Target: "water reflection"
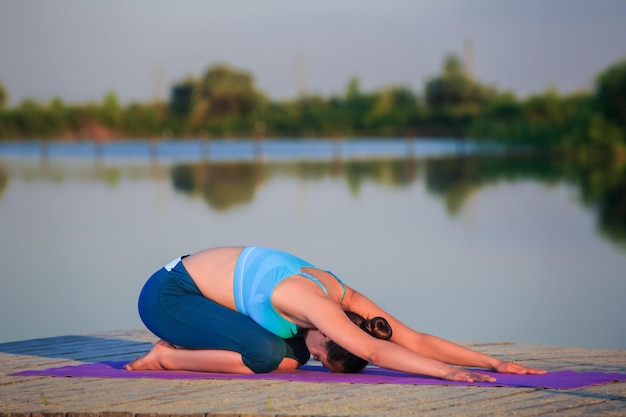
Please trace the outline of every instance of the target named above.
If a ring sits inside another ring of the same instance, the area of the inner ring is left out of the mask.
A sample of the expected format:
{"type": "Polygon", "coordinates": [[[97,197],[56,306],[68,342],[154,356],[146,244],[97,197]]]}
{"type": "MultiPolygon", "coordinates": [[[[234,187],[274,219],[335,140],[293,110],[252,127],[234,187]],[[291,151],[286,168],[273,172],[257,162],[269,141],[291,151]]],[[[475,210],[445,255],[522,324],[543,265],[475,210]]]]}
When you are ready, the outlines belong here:
{"type": "Polygon", "coordinates": [[[175,189],[191,195],[200,195],[212,209],[219,211],[225,211],[238,205],[251,203],[254,198],[255,191],[261,180],[260,167],[254,163],[238,163],[218,164],[201,163],[197,164],[182,164],[173,166],[171,170],[171,178],[175,189]]]}
{"type": "Polygon", "coordinates": [[[398,158],[372,160],[332,161],[302,161],[275,163],[250,162],[200,163],[175,164],[171,170],[171,179],[174,187],[177,191],[191,195],[201,195],[211,209],[220,211],[252,203],[258,187],[277,177],[294,177],[302,181],[317,181],[327,178],[343,178],[351,195],[357,197],[364,183],[371,182],[381,186],[393,188],[410,186],[422,177],[428,191],[442,200],[448,213],[452,216],[458,214],[470,197],[481,189],[502,181],[510,182],[530,180],[546,184],[569,183],[578,189],[579,202],[596,213],[598,231],[616,245],[626,249],[626,163],[588,160],[581,161],[530,155],[488,156],[468,156],[424,159],[398,158]]]}
{"type": "Polygon", "coordinates": [[[7,188],[9,181],[9,175],[5,167],[3,167],[1,163],[0,166],[0,200],[1,200],[4,193],[7,188]]]}
{"type": "Polygon", "coordinates": [[[418,162],[413,159],[392,159],[386,160],[348,161],[341,163],[334,161],[304,161],[273,163],[247,162],[209,163],[207,162],[179,164],[173,166],[171,170],[172,184],[177,191],[193,196],[201,195],[213,210],[226,210],[235,206],[252,203],[257,189],[264,184],[278,177],[291,177],[305,182],[318,181],[328,178],[343,178],[353,196],[358,196],[362,184],[369,181],[392,187],[409,185],[417,179],[418,162]]]}
{"type": "Polygon", "coordinates": [[[419,159],[414,157],[373,159],[265,162],[259,159],[249,161],[178,163],[170,166],[153,159],[148,165],[107,165],[100,159],[91,162],[58,164],[44,157],[36,164],[17,164],[9,169],[0,162],[0,201],[14,174],[29,182],[38,181],[61,183],[69,179],[102,182],[113,188],[123,180],[162,179],[169,177],[175,190],[182,193],[203,198],[212,210],[226,211],[234,207],[253,203],[259,187],[277,177],[292,177],[305,182],[342,178],[352,196],[357,198],[364,183],[370,182],[389,188],[408,187],[422,178],[428,191],[442,200],[449,215],[456,216],[470,197],[482,188],[504,181],[509,182],[529,180],[545,184],[568,183],[578,190],[578,202],[596,213],[598,232],[614,244],[626,249],[626,161],[611,161],[590,159],[572,159],[525,155],[461,155],[454,157],[428,158],[419,159]]]}
{"type": "Polygon", "coordinates": [[[170,165],[152,159],[148,165],[108,165],[101,159],[85,163],[57,164],[45,157],[36,164],[16,164],[10,170],[0,162],[0,201],[8,186],[12,175],[17,175],[29,182],[42,181],[60,183],[69,179],[102,182],[113,188],[124,180],[159,179],[170,177],[175,190],[189,195],[202,197],[212,210],[225,211],[237,206],[251,204],[259,187],[275,178],[290,177],[305,181],[317,181],[329,178],[342,178],[352,196],[357,197],[364,183],[371,182],[384,187],[406,187],[423,178],[428,191],[442,200],[448,213],[452,216],[458,214],[470,197],[480,189],[502,181],[511,182],[529,180],[545,184],[568,183],[578,189],[578,202],[596,213],[598,231],[613,243],[626,249],[626,161],[599,161],[593,158],[583,159],[558,158],[533,155],[461,155],[453,157],[429,158],[420,159],[415,157],[356,160],[339,160],[265,162],[259,159],[248,161],[183,163],[170,165]]]}
{"type": "Polygon", "coordinates": [[[532,156],[512,156],[499,158],[469,157],[428,161],[426,180],[427,188],[433,193],[442,197],[449,213],[453,214],[457,213],[470,196],[479,189],[499,181],[512,181],[531,180],[548,184],[562,182],[574,185],[578,189],[579,202],[596,212],[598,230],[612,242],[623,247],[626,243],[626,161],[613,161],[609,163],[605,160],[586,159],[578,160],[532,156]]]}

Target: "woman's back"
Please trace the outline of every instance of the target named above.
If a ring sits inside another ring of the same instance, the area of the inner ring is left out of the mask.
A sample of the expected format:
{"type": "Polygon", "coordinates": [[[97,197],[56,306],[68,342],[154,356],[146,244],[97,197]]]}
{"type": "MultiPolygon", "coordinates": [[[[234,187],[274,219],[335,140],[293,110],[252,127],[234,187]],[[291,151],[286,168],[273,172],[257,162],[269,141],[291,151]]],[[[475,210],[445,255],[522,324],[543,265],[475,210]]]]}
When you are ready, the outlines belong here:
{"type": "Polygon", "coordinates": [[[204,296],[214,301],[223,306],[236,311],[234,298],[233,285],[233,280],[234,272],[238,257],[244,247],[220,247],[203,250],[183,259],[183,264],[204,296]]]}
{"type": "MultiPolygon", "coordinates": [[[[246,247],[221,247],[204,250],[184,258],[182,262],[203,295],[219,304],[232,310],[247,314],[238,308],[235,295],[235,273],[243,274],[243,270],[236,270],[241,267],[239,258],[243,251],[254,249],[254,253],[269,254],[273,261],[271,273],[275,274],[279,268],[282,275],[280,280],[270,279],[271,288],[265,288],[268,302],[277,290],[282,294],[281,308],[274,306],[283,317],[290,314],[290,307],[294,307],[293,302],[284,302],[292,299],[293,291],[310,294],[316,294],[326,299],[332,295],[332,299],[341,303],[346,293],[346,286],[331,272],[318,269],[306,261],[287,253],[271,249],[246,247]],[[289,286],[276,285],[286,277],[293,277],[289,286]]],[[[248,277],[246,279],[256,287],[257,279],[265,279],[267,264],[263,270],[258,270],[258,263],[248,262],[252,267],[247,270],[248,277]],[[251,277],[258,273],[265,278],[251,277]]],[[[293,324],[303,325],[304,323],[292,319],[293,324]]],[[[240,296],[239,307],[243,306],[240,296]]],[[[239,288],[242,289],[242,283],[239,281],[239,288]]]]}

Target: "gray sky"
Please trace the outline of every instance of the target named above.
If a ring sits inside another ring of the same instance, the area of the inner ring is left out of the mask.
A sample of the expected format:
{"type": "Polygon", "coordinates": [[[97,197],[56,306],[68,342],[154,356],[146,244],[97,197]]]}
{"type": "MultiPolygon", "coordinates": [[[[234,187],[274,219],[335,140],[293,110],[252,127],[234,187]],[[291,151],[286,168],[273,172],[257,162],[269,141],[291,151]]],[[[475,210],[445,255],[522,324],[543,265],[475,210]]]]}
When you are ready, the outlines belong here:
{"type": "Polygon", "coordinates": [[[350,77],[358,75],[363,90],[369,91],[391,85],[406,85],[420,93],[427,79],[439,73],[443,59],[450,52],[462,57],[466,41],[471,39],[474,73],[480,81],[527,96],[554,87],[563,93],[591,87],[595,76],[610,64],[626,56],[626,0],[318,0],[312,1],[254,0],[0,0],[0,81],[9,92],[12,105],[27,97],[46,101],[58,95],[68,102],[100,101],[107,91],[114,91],[123,102],[150,100],[156,95],[167,96],[171,84],[189,75],[199,76],[212,64],[223,62],[252,73],[259,88],[275,99],[296,97],[299,84],[309,93],[337,94],[343,91],[350,77]]]}

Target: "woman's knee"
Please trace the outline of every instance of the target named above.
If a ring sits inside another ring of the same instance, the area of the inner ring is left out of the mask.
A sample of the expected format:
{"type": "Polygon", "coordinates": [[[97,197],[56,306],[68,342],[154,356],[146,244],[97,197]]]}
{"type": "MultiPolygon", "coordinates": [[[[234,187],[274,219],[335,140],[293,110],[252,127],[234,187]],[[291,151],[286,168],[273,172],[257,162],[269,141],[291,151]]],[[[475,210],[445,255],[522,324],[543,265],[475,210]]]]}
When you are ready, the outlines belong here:
{"type": "Polygon", "coordinates": [[[243,363],[254,372],[257,373],[265,373],[270,372],[278,368],[278,367],[285,357],[286,351],[286,346],[285,341],[277,337],[273,338],[263,338],[252,346],[248,347],[242,354],[243,363]]]}

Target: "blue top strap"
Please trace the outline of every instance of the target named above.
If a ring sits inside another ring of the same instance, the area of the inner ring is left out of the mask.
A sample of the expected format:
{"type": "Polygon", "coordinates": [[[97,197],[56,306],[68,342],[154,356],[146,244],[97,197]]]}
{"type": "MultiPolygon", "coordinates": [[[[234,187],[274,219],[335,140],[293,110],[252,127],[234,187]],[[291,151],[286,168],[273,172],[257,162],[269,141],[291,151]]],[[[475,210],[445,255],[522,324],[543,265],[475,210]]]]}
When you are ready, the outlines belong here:
{"type": "MultiPolygon", "coordinates": [[[[309,279],[310,279],[318,285],[323,290],[327,297],[329,297],[329,294],[327,290],[323,284],[315,277],[307,272],[301,271],[300,274],[301,275],[309,279]]],[[[326,272],[332,275],[341,285],[343,292],[342,290],[342,295],[339,302],[341,304],[346,294],[346,289],[344,284],[343,281],[332,272],[328,270],[323,270],[321,271],[326,272]]]]}

